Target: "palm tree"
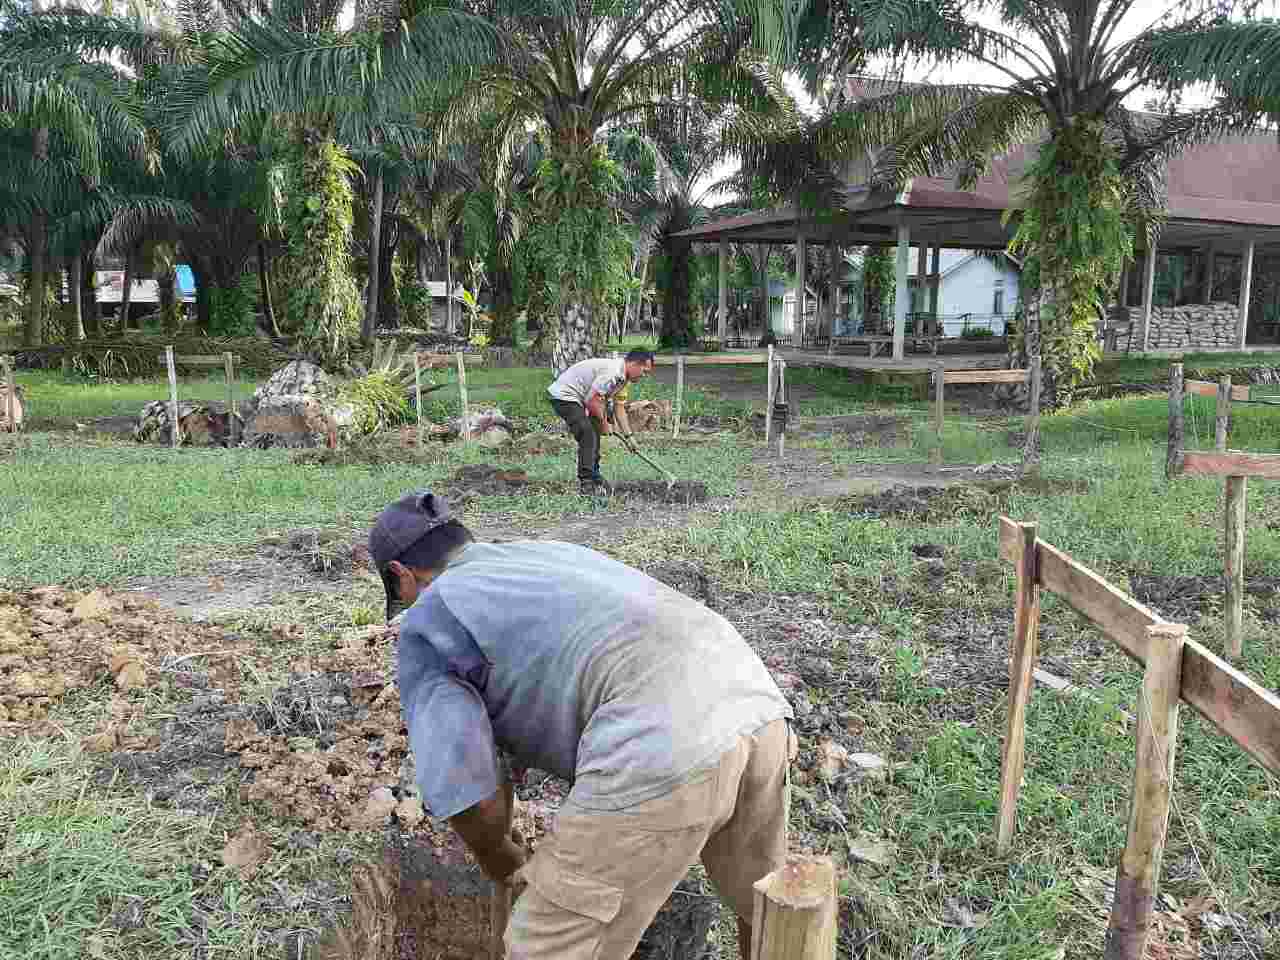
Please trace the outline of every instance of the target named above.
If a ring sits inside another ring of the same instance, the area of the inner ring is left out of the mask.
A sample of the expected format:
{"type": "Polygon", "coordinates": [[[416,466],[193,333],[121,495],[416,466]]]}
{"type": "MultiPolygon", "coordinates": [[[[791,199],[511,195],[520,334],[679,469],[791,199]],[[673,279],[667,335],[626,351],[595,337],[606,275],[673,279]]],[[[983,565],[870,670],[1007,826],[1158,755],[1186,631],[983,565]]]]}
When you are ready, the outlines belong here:
{"type": "Polygon", "coordinates": [[[1234,101],[1251,105],[1274,120],[1280,113],[1280,20],[1270,18],[1247,21],[1231,21],[1224,18],[1195,29],[1169,27],[1144,36],[1137,54],[1163,86],[1176,90],[1198,83],[1214,83],[1224,95],[1234,101]]]}
{"type": "MultiPolygon", "coordinates": [[[[1130,15],[1137,16],[1135,0],[1004,0],[960,7],[923,0],[837,0],[800,15],[791,52],[807,54],[810,89],[842,80],[846,64],[862,62],[868,51],[903,56],[926,55],[947,63],[977,63],[1002,73],[1004,86],[963,85],[920,87],[891,84],[886,92],[851,105],[835,98],[823,116],[811,124],[791,157],[778,142],[750,149],[747,164],[780,192],[798,194],[802,182],[819,195],[839,185],[834,173],[839,162],[878,154],[874,180],[898,184],[913,176],[949,172],[971,184],[994,156],[1022,143],[1039,143],[1038,153],[1025,174],[1026,195],[1011,247],[1025,256],[1023,355],[1043,357],[1049,379],[1066,383],[1086,376],[1099,352],[1093,331],[1099,295],[1113,288],[1140,228],[1153,240],[1164,204],[1163,160],[1189,147],[1251,123],[1251,105],[1229,99],[1190,113],[1142,117],[1123,106],[1129,94],[1165,79],[1149,57],[1149,30],[1126,42],[1116,38],[1130,15]],[[997,14],[1001,26],[992,29],[967,18],[983,10],[997,14]]],[[[1186,32],[1209,21],[1188,4],[1171,8],[1165,16],[1169,33],[1186,32]]]]}

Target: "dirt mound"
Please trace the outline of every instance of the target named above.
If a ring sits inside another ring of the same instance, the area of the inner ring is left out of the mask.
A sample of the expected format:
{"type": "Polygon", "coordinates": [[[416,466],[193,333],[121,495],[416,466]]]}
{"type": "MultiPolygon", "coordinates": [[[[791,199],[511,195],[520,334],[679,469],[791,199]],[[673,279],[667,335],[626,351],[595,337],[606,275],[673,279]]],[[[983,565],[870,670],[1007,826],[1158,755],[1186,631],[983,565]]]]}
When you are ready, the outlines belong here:
{"type": "Polygon", "coordinates": [[[955,515],[959,506],[989,514],[998,508],[994,497],[976,487],[968,486],[944,487],[922,486],[894,486],[879,493],[862,497],[841,499],[840,504],[851,512],[886,518],[903,518],[924,521],[934,518],[955,515]]]}
{"type": "Polygon", "coordinates": [[[613,496],[638,497],[668,503],[689,505],[704,502],[711,496],[705,483],[693,481],[678,481],[669,487],[667,483],[662,481],[620,481],[612,484],[613,496]]]}
{"type": "MultiPolygon", "coordinates": [[[[86,595],[58,587],[41,587],[23,593],[0,592],[0,731],[37,724],[68,693],[106,682],[122,693],[148,688],[161,677],[177,685],[191,685],[213,679],[230,686],[240,681],[235,656],[241,643],[219,629],[181,621],[153,602],[98,589],[86,595]]],[[[111,735],[97,748],[110,749],[120,737],[110,728],[102,733],[111,735]]]]}
{"type": "Polygon", "coordinates": [[[691,598],[699,600],[712,610],[717,609],[717,595],[714,582],[700,565],[690,563],[670,562],[651,567],[645,571],[650,576],[691,598]]]}
{"type": "Polygon", "coordinates": [[[361,540],[352,541],[349,537],[330,531],[305,529],[296,531],[284,537],[265,538],[261,543],[259,554],[267,558],[300,566],[331,579],[336,579],[344,575],[371,570],[371,560],[366,543],[361,540]]]}
{"type": "MultiPolygon", "coordinates": [[[[1193,622],[1203,615],[1221,610],[1224,601],[1225,587],[1224,579],[1219,576],[1164,576],[1131,572],[1129,580],[1134,597],[1157,611],[1168,619],[1181,622],[1193,622]]],[[[1261,619],[1268,622],[1280,623],[1280,577],[1247,577],[1244,587],[1246,596],[1251,598],[1261,619]]]]}

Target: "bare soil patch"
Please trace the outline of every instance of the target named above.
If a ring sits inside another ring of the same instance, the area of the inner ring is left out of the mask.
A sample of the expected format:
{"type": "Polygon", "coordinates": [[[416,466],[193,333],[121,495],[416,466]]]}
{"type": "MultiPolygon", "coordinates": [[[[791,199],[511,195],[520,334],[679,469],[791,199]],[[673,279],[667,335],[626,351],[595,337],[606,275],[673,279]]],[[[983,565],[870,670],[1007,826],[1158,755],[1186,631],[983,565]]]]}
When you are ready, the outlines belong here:
{"type": "MultiPolygon", "coordinates": [[[[1134,597],[1174,622],[1193,622],[1202,616],[1220,611],[1225,603],[1225,581],[1223,577],[1207,576],[1166,576],[1148,573],[1133,572],[1128,576],[1134,597]]],[[[1260,618],[1268,623],[1280,623],[1280,576],[1262,576],[1246,577],[1244,585],[1245,595],[1254,606],[1260,618]]]]}

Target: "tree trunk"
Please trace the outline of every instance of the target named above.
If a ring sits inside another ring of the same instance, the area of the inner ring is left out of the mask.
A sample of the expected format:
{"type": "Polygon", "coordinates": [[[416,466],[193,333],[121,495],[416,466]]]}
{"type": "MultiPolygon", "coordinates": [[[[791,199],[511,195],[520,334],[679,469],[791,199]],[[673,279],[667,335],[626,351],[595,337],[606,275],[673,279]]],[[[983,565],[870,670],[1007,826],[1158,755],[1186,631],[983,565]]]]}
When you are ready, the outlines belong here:
{"type": "Polygon", "coordinates": [[[665,348],[684,348],[692,341],[690,293],[690,256],[693,244],[689,241],[668,237],[665,243],[668,254],[668,280],[663,299],[663,325],[659,344],[665,348]]]}
{"type": "Polygon", "coordinates": [[[78,340],[84,340],[86,336],[83,307],[83,285],[82,278],[83,262],[79,252],[72,254],[69,259],[70,278],[68,284],[68,289],[72,304],[72,328],[69,339],[78,340]]]}
{"type": "Polygon", "coordinates": [[[496,346],[515,346],[515,324],[517,313],[515,301],[513,279],[509,269],[501,265],[494,272],[492,281],[493,299],[493,316],[490,334],[491,343],[496,346]]]}
{"type": "Polygon", "coordinates": [[[82,308],[84,316],[86,336],[91,337],[97,337],[101,330],[101,309],[97,299],[97,291],[94,277],[95,273],[96,255],[91,251],[83,256],[80,269],[82,308]]]}
{"type": "Polygon", "coordinates": [[[203,257],[193,256],[189,258],[196,290],[196,301],[197,323],[198,329],[203,333],[207,334],[211,326],[212,318],[211,279],[206,262],[203,257]]]}
{"type": "Polygon", "coordinates": [[[43,211],[33,214],[30,230],[30,282],[28,292],[28,304],[25,335],[25,343],[30,346],[38,346],[44,343],[44,329],[47,244],[47,219],[43,211]]]}
{"type": "Polygon", "coordinates": [[[452,248],[451,240],[452,236],[452,227],[447,227],[445,235],[445,289],[446,311],[446,333],[451,335],[455,332],[453,319],[454,311],[453,297],[452,248]]]}
{"type": "Polygon", "coordinates": [[[593,357],[600,346],[597,342],[594,312],[583,302],[570,302],[561,312],[557,334],[552,356],[552,370],[557,377],[576,362],[593,357]]]}
{"type": "Polygon", "coordinates": [[[393,268],[401,233],[394,223],[387,223],[384,218],[384,225],[379,262],[379,300],[377,308],[377,322],[379,326],[389,329],[398,329],[400,324],[400,295],[393,268]]]}
{"type": "Polygon", "coordinates": [[[271,267],[265,242],[258,242],[257,249],[258,275],[265,319],[272,337],[279,338],[281,334],[277,321],[273,305],[271,290],[271,267]]]}
{"type": "Polygon", "coordinates": [[[769,246],[760,242],[757,246],[758,266],[758,280],[760,296],[760,304],[759,315],[762,333],[771,330],[771,308],[769,292],[769,271],[770,251],[769,246]]]}
{"type": "Polygon", "coordinates": [[[132,251],[127,251],[124,258],[124,265],[120,306],[120,329],[122,333],[127,333],[129,329],[133,271],[133,260],[132,251]]]}
{"type": "Polygon", "coordinates": [[[381,252],[384,188],[384,175],[380,166],[374,180],[374,190],[371,205],[369,256],[367,295],[364,318],[361,329],[361,340],[367,344],[372,342],[377,327],[381,273],[381,252]]]}
{"type": "Polygon", "coordinates": [[[157,292],[164,332],[176,333],[178,329],[177,290],[176,270],[173,264],[165,258],[158,256],[157,261],[159,265],[156,278],[157,292]]]}

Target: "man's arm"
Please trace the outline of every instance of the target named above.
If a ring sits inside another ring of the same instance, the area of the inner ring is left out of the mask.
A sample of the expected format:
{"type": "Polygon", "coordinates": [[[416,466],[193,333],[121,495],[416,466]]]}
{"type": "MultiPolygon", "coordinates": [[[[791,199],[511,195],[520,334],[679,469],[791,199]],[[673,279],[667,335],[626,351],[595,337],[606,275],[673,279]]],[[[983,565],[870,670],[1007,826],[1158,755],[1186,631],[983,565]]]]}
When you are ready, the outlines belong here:
{"type": "Polygon", "coordinates": [[[601,434],[609,434],[611,430],[606,412],[606,402],[603,395],[593,390],[588,399],[586,407],[587,413],[599,423],[601,434]]]}
{"type": "Polygon", "coordinates": [[[621,432],[624,437],[630,437],[633,431],[629,422],[629,417],[626,409],[627,405],[625,399],[618,399],[615,403],[615,418],[621,432]]]}
{"type": "Polygon", "coordinates": [[[474,855],[485,873],[496,882],[506,883],[527,859],[524,848],[511,826],[513,806],[513,788],[509,780],[504,780],[503,784],[493,795],[449,819],[450,826],[457,831],[474,855]]]}

